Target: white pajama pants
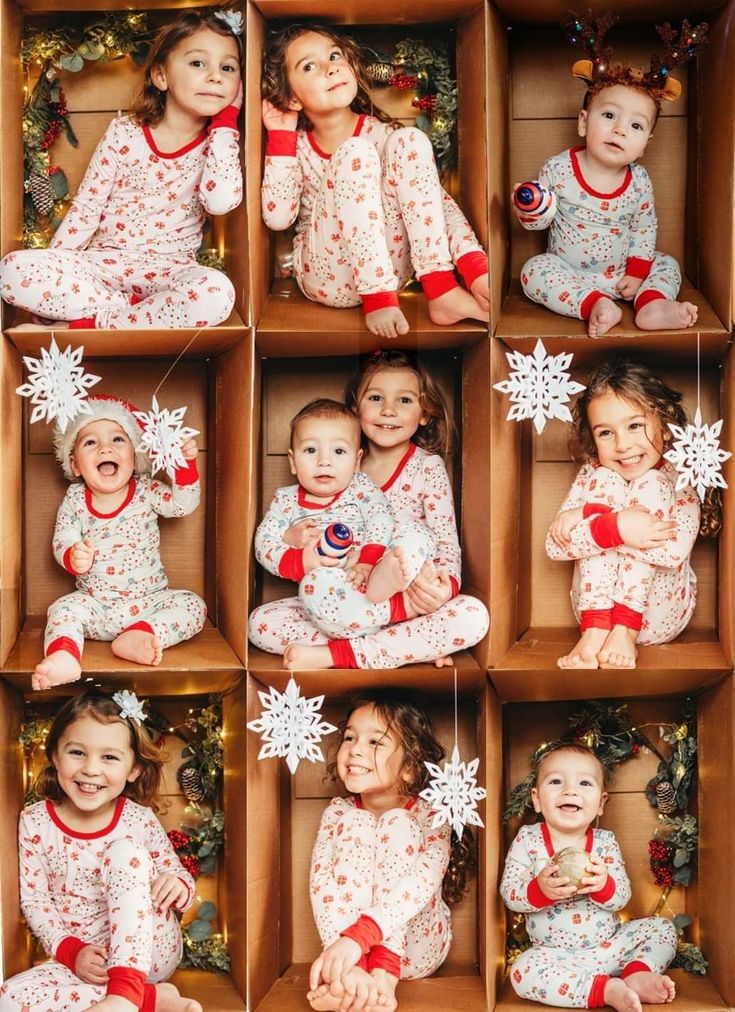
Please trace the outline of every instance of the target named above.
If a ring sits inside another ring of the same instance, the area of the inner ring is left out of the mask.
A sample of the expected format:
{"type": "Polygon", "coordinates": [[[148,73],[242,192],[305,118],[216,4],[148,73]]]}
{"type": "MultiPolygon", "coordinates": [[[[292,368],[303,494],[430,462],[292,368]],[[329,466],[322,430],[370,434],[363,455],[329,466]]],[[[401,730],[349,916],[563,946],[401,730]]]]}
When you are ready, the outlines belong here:
{"type": "Polygon", "coordinates": [[[513,964],[510,975],[513,988],[520,997],[559,1007],[586,1008],[595,978],[601,975],[617,977],[631,963],[641,961],[653,972],[662,972],[668,968],[676,953],[677,935],[673,922],[667,918],[653,917],[631,921],[622,925],[611,939],[589,948],[566,949],[536,944],[521,954],[513,964]]]}
{"type": "MultiPolygon", "coordinates": [[[[338,933],[353,924],[363,912],[373,906],[374,899],[390,891],[396,883],[409,874],[423,846],[422,832],[408,810],[396,809],[385,812],[378,819],[365,809],[352,808],[345,812],[335,831],[332,859],[332,870],[337,903],[331,920],[338,933]]],[[[451,941],[451,921],[449,911],[443,900],[434,897],[423,909],[407,922],[403,930],[384,939],[380,943],[401,959],[401,979],[415,979],[425,977],[434,972],[446,959],[451,941]]],[[[326,947],[337,939],[338,934],[321,939],[326,947]]]]}
{"type": "MultiPolygon", "coordinates": [[[[88,943],[105,946],[108,951],[107,965],[131,968],[145,973],[150,983],[165,981],[173,974],[181,958],[182,944],[179,925],[173,910],[158,914],[152,906],[151,888],[156,872],[149,853],[140,845],[124,838],[109,843],[100,864],[101,878],[108,897],[108,919],[94,932],[82,939],[88,943]]],[[[106,987],[85,983],[61,963],[51,960],[11,978],[0,988],[0,1012],[77,1012],[99,1002],[105,997],[106,987]]]]}
{"type": "Polygon", "coordinates": [[[160,590],[140,599],[123,599],[113,604],[105,604],[86,594],[76,591],[60,598],[49,607],[44,640],[44,653],[55,639],[66,637],[74,641],[82,655],[85,637],[93,640],[112,641],[126,629],[139,622],[147,622],[157,635],[163,649],[191,638],[203,628],[206,615],[206,605],[199,596],[190,591],[160,590]]]}
{"type": "Polygon", "coordinates": [[[5,301],[46,319],[69,321],[94,317],[98,329],[142,329],[216,326],[228,317],[234,304],[234,287],[224,272],[200,266],[194,258],[185,255],[155,256],[138,251],[89,249],[83,250],[49,249],[17,251],[6,256],[0,265],[0,295],[5,301]]]}
{"type": "MultiPolygon", "coordinates": [[[[637,641],[641,646],[671,642],[687,627],[696,606],[696,578],[686,559],[676,568],[664,568],[622,553],[615,549],[608,549],[600,554],[576,561],[571,592],[572,607],[578,620],[583,611],[610,609],[616,602],[643,614],[642,625],[637,641]]],[[[609,468],[600,467],[596,473],[595,502],[607,504],[616,512],[634,504],[646,507],[650,512],[666,518],[670,516],[676,494],[670,482],[655,468],[630,483],[609,468]]]]}
{"type": "Polygon", "coordinates": [[[452,271],[454,263],[467,252],[484,252],[463,214],[441,186],[428,136],[416,128],[401,128],[388,135],[381,159],[372,141],[358,137],[348,138],[333,152],[314,203],[309,228],[295,237],[294,266],[300,288],[308,298],[330,306],[345,307],[360,305],[362,295],[396,290],[410,277],[413,270],[418,277],[436,271],[452,271]]]}
{"type": "MultiPolygon", "coordinates": [[[[615,300],[621,297],[614,287],[625,274],[624,264],[616,273],[609,276],[573,266],[556,254],[548,253],[532,257],[524,265],[521,272],[521,283],[526,297],[561,315],[582,319],[582,307],[585,300],[595,292],[601,292],[615,300]]],[[[657,252],[650,272],[639,288],[634,301],[638,300],[644,293],[657,291],[667,299],[676,300],[681,283],[681,273],[678,264],[672,257],[657,252]]]]}

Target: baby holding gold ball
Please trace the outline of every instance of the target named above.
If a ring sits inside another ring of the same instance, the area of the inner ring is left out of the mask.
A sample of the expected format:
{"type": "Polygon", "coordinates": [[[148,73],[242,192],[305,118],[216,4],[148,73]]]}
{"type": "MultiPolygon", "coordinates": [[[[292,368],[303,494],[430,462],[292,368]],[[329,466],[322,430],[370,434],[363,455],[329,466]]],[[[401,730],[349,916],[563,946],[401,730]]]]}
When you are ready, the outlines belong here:
{"type": "Polygon", "coordinates": [[[595,1008],[610,1006],[619,1012],[641,1012],[642,1004],[670,1003],[675,997],[675,984],[665,973],[676,953],[677,935],[673,922],[660,916],[621,923],[618,913],[629,903],[631,888],[620,849],[613,832],[593,827],[607,800],[607,771],[592,749],[584,745],[560,743],[546,750],[538,763],[530,800],[543,821],[521,827],[508,852],[500,891],[508,909],[524,913],[531,946],[516,959],[511,970],[511,982],[518,996],[558,1007],[595,1008]]]}

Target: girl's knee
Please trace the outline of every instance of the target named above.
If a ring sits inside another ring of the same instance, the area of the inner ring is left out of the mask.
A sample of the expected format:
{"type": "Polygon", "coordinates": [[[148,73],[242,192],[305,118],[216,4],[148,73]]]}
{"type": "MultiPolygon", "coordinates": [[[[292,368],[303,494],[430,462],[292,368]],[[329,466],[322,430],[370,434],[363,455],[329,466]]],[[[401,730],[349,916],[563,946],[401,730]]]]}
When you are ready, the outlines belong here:
{"type": "Polygon", "coordinates": [[[141,872],[150,874],[152,864],[149,852],[143,845],[127,838],[113,840],[105,849],[104,853],[103,868],[128,869],[135,873],[141,872]]]}
{"type": "Polygon", "coordinates": [[[418,152],[420,157],[429,157],[433,161],[433,150],[429,136],[417,127],[402,127],[396,129],[389,134],[384,147],[385,156],[391,157],[410,152],[418,152]]]}
{"type": "Polygon", "coordinates": [[[332,160],[336,168],[341,167],[345,160],[360,159],[362,168],[371,165],[378,168],[380,163],[375,145],[367,139],[360,137],[350,137],[343,141],[338,147],[332,156],[332,160]]]}
{"type": "Polygon", "coordinates": [[[489,612],[483,603],[477,599],[465,596],[456,599],[455,603],[461,617],[464,647],[470,647],[475,645],[487,634],[490,623],[489,612]]]}

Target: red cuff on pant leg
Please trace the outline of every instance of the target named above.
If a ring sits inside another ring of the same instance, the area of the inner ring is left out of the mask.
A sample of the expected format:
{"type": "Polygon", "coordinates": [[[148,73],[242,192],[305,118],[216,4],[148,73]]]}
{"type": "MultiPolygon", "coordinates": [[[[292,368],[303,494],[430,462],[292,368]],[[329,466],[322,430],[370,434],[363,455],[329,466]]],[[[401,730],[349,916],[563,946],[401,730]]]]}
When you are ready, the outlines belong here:
{"type": "Polygon", "coordinates": [[[400,957],[396,954],[382,945],[377,945],[372,948],[367,958],[368,966],[368,971],[375,969],[382,969],[399,979],[401,975],[401,966],[400,957]]]}
{"type": "Polygon", "coordinates": [[[70,653],[79,661],[81,661],[81,653],[79,648],[75,641],[68,637],[58,637],[51,642],[45,652],[45,656],[62,650],[70,653]]]}
{"type": "Polygon", "coordinates": [[[605,1004],[604,995],[605,987],[609,979],[609,975],[596,975],[593,980],[587,1002],[587,1008],[604,1008],[605,1004]]]}
{"type": "Polygon", "coordinates": [[[398,592],[389,599],[390,603],[390,623],[392,624],[404,621],[408,619],[404,601],[403,592],[398,592]]]}
{"type": "Polygon", "coordinates": [[[468,290],[474,281],[479,277],[488,273],[488,256],[483,252],[476,251],[465,254],[457,259],[456,266],[468,290]]]}
{"type": "Polygon", "coordinates": [[[69,321],[69,329],[96,329],[96,318],[91,317],[89,318],[82,318],[75,320],[69,321]]]}
{"type": "Polygon", "coordinates": [[[584,632],[590,628],[596,628],[606,630],[612,629],[612,609],[603,609],[597,610],[589,609],[581,612],[580,619],[580,632],[584,632]]]}
{"type": "Polygon", "coordinates": [[[349,640],[345,639],[334,639],[327,642],[335,667],[340,668],[357,669],[358,665],[349,640]]]}
{"type": "Polygon", "coordinates": [[[155,985],[146,983],[144,986],[144,997],[140,1012],[155,1012],[156,1006],[156,990],[155,985]]]}
{"type": "Polygon", "coordinates": [[[361,295],[363,312],[366,314],[380,309],[399,306],[398,296],[396,291],[378,293],[361,295]]]}
{"type": "Polygon", "coordinates": [[[667,298],[664,294],[655,290],[649,289],[638,295],[634,300],[633,306],[636,313],[646,305],[653,301],[667,298]]]}
{"type": "Polygon", "coordinates": [[[454,288],[459,287],[453,270],[431,272],[419,277],[419,279],[427,299],[430,301],[439,297],[454,288]]]}
{"type": "Polygon", "coordinates": [[[120,996],[135,1004],[138,1009],[143,1004],[146,976],[143,972],[129,967],[115,966],[108,968],[107,994],[120,996]]]}
{"type": "Polygon", "coordinates": [[[612,611],[612,624],[624,626],[635,631],[640,631],[642,624],[642,613],[634,610],[627,606],[614,601],[612,611]]]}
{"type": "Polygon", "coordinates": [[[600,298],[609,297],[604,293],[600,291],[591,291],[585,298],[581,304],[580,309],[580,318],[584,320],[588,320],[591,314],[593,307],[600,298]]]}
{"type": "Polygon", "coordinates": [[[149,623],[145,621],[139,621],[123,629],[123,632],[134,631],[143,631],[153,634],[156,632],[149,623]]]}
{"type": "Polygon", "coordinates": [[[644,962],[639,960],[635,960],[625,966],[621,971],[619,977],[623,979],[637,972],[651,972],[651,968],[644,962]]]}

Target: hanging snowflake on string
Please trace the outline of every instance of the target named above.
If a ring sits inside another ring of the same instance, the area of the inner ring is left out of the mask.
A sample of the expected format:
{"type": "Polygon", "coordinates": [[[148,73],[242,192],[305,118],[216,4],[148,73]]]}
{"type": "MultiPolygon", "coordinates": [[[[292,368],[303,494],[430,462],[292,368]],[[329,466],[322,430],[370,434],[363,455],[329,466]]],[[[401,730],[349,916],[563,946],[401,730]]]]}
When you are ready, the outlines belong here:
{"type": "Polygon", "coordinates": [[[258,719],[249,722],[246,727],[260,734],[264,743],[258,755],[259,759],[285,756],[290,773],[295,773],[301,759],[307,759],[312,762],[323,761],[324,757],[318,742],[325,736],[337,730],[335,726],[321,719],[320,708],[323,704],[324,694],[308,699],[300,695],[300,688],[291,676],[284,694],[271,687],[268,693],[258,692],[261,702],[265,708],[258,719]]]}
{"type": "Polygon", "coordinates": [[[89,388],[100,381],[101,377],[85,373],[81,363],[84,349],[82,345],[73,352],[70,345],[61,353],[53,337],[49,349],[42,349],[40,359],[24,356],[23,360],[29,373],[28,382],[16,388],[16,393],[24,397],[30,397],[34,407],[30,417],[31,424],[44,419],[49,423],[56,421],[61,433],[65,432],[69,421],[79,414],[92,414],[86,402],[89,388]]]}
{"type": "Polygon", "coordinates": [[[711,487],[726,488],[727,484],[721,472],[721,466],[732,454],[720,448],[719,438],[723,424],[723,420],[718,420],[710,426],[702,422],[700,409],[698,405],[693,422],[684,427],[669,423],[669,427],[675,439],[672,449],[664,454],[665,459],[671,462],[679,473],[676,488],[677,492],[688,486],[695,487],[701,501],[704,499],[706,489],[711,487]]]}
{"type": "Polygon", "coordinates": [[[476,786],[476,774],[479,764],[479,758],[475,758],[468,763],[461,762],[457,745],[455,744],[450,761],[444,765],[443,769],[437,765],[429,762],[424,763],[432,776],[429,787],[420,793],[420,797],[430,803],[436,814],[432,823],[432,829],[449,822],[459,839],[463,834],[464,826],[468,824],[481,827],[484,825],[477,811],[477,803],[487,795],[485,789],[476,786]]]}
{"type": "Polygon", "coordinates": [[[532,355],[525,355],[519,352],[507,352],[506,356],[512,371],[508,380],[495,384],[493,388],[509,395],[511,406],[506,419],[520,421],[532,418],[537,434],[543,432],[547,419],[555,418],[565,421],[572,421],[572,416],[566,405],[572,395],[584,390],[584,385],[571,380],[567,371],[573,357],[572,353],[564,353],[554,356],[548,355],[542,341],[538,339],[532,355]]]}
{"type": "Polygon", "coordinates": [[[173,482],[177,468],[187,467],[187,462],[182,453],[181,449],[184,442],[194,436],[199,434],[199,430],[181,425],[187,408],[181,407],[171,411],[165,408],[160,408],[155,394],[152,399],[152,407],[150,412],[133,412],[136,418],[144,428],[141,441],[137,449],[145,453],[151,461],[153,473],[164,470],[173,482]]]}

